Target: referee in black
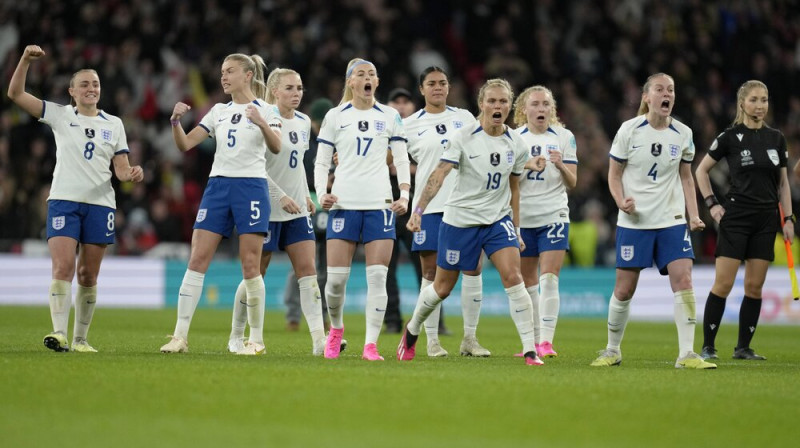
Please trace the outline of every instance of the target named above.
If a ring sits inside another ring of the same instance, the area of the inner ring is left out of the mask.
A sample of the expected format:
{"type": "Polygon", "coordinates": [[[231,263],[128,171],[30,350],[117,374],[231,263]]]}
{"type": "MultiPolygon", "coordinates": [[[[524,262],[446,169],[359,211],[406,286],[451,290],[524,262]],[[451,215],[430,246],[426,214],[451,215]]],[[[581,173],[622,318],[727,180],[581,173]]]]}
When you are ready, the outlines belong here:
{"type": "Polygon", "coordinates": [[[713,218],[719,225],[716,253],[715,280],[706,302],[703,323],[704,340],[701,356],[706,359],[718,359],[715,340],[725,309],[726,300],[731,291],[741,262],[745,261],[744,295],[739,314],[739,329],[738,342],[733,354],[733,359],[766,360],[764,356],[755,353],[750,345],[758,323],[762,300],[762,289],[770,262],[774,259],[774,243],[776,232],[782,227],[784,239],[791,242],[794,237],[794,221],[787,171],[787,147],[785,138],[779,130],[771,128],[763,122],[768,113],[769,101],[767,85],[759,81],[751,80],[744,83],[737,91],[737,113],[733,124],[716,138],[696,170],[697,185],[713,218]],[[730,188],[723,205],[713,193],[709,177],[709,170],[722,158],[728,162],[730,188]],[[785,220],[780,223],[779,204],[784,208],[785,220]]]}

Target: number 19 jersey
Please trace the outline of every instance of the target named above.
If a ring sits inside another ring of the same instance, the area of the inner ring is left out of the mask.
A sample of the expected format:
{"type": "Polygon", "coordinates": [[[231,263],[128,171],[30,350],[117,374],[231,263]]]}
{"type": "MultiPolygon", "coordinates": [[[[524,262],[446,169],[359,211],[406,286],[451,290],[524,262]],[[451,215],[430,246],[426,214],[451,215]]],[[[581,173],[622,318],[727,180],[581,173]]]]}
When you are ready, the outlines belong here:
{"type": "Polygon", "coordinates": [[[631,215],[619,210],[617,226],[634,229],[660,229],[686,223],[685,212],[685,201],[679,171],[682,163],[692,163],[695,152],[691,129],[673,118],[668,128],[657,130],[651,126],[644,115],[640,115],[622,124],[612,144],[609,158],[624,164],[622,179],[623,195],[635,199],[635,212],[631,215]]]}
{"type": "Polygon", "coordinates": [[[469,227],[493,224],[511,213],[509,180],[512,175],[522,175],[525,164],[529,158],[527,149],[518,134],[507,129],[499,136],[489,136],[477,122],[458,131],[448,145],[441,160],[455,164],[458,170],[458,176],[453,190],[446,202],[443,218],[443,222],[456,227],[469,227]]]}

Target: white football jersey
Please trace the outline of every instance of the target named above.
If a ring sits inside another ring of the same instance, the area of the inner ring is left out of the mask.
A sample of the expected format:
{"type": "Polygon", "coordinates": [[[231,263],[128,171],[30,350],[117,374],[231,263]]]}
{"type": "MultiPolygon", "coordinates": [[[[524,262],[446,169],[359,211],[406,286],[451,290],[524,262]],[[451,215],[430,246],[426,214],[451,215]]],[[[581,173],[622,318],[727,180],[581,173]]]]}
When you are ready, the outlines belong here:
{"type": "Polygon", "coordinates": [[[335,178],[331,193],[337,196],[339,200],[332,209],[363,210],[372,210],[389,208],[394,199],[392,193],[387,162],[387,155],[392,141],[407,141],[402,120],[398,112],[392,107],[379,103],[367,110],[360,110],[347,103],[329,110],[323,121],[318,138],[318,143],[330,145],[338,153],[338,164],[335,170],[335,178]]]}
{"type": "Polygon", "coordinates": [[[306,173],[303,162],[304,154],[309,150],[310,126],[310,118],[306,115],[296,111],[291,119],[287,119],[280,116],[277,106],[268,106],[273,116],[279,117],[281,124],[281,150],[277,155],[267,151],[266,156],[266,169],[273,181],[290,197],[299,205],[302,210],[300,214],[291,214],[286,212],[281,208],[279,199],[271,198],[270,203],[271,207],[270,222],[282,222],[309,215],[306,205],[306,199],[309,195],[306,173]]]}
{"type": "Polygon", "coordinates": [[[110,183],[111,175],[111,160],[115,155],[129,152],[125,131],[121,120],[117,117],[101,111],[94,117],[80,115],[72,105],[66,106],[43,100],[43,109],[40,121],[52,127],[56,144],[56,164],[48,200],[65,200],[116,208],[114,189],[110,183]]]}
{"type": "Polygon", "coordinates": [[[529,158],[527,147],[519,136],[508,128],[501,136],[494,137],[487,134],[477,122],[458,131],[448,143],[441,160],[454,163],[459,171],[454,188],[446,202],[443,217],[443,222],[458,227],[467,227],[492,224],[511,213],[511,192],[509,184],[511,175],[522,175],[525,164],[529,158]]]}
{"type": "Polygon", "coordinates": [[[216,138],[216,149],[211,171],[208,177],[255,178],[266,178],[266,172],[265,168],[266,160],[265,155],[267,148],[261,129],[245,117],[245,109],[250,104],[254,104],[265,119],[270,120],[266,103],[257,99],[251,103],[243,104],[237,104],[232,102],[216,104],[203,118],[199,124],[208,132],[210,137],[216,138]]]}
{"type": "MultiPolygon", "coordinates": [[[[525,174],[520,183],[520,228],[536,228],[555,223],[569,223],[569,214],[567,190],[560,171],[548,159],[546,167],[543,171],[525,170],[525,174]]],[[[543,155],[547,157],[550,152],[561,151],[563,163],[568,164],[577,164],[576,141],[572,132],[562,126],[551,126],[542,134],[533,134],[526,125],[515,130],[525,143],[531,156],[543,155]]]]}
{"type": "Polygon", "coordinates": [[[686,223],[685,212],[685,201],[679,173],[681,163],[692,163],[695,153],[691,129],[673,118],[667,128],[660,130],[655,129],[648,123],[645,114],[626,121],[619,129],[611,146],[610,157],[619,162],[624,163],[622,179],[623,195],[635,199],[635,211],[632,216],[619,210],[617,224],[625,228],[642,229],[659,229],[686,223]]]}
{"type": "MultiPolygon", "coordinates": [[[[408,153],[417,162],[417,169],[415,179],[415,193],[411,210],[415,208],[431,174],[439,164],[446,144],[458,129],[473,125],[477,121],[468,110],[461,109],[447,106],[444,112],[435,114],[427,112],[423,109],[416,112],[403,120],[406,133],[408,137],[408,153]]],[[[438,193],[427,206],[423,213],[443,213],[444,205],[452,190],[457,176],[457,171],[453,170],[445,179],[438,193]]]]}

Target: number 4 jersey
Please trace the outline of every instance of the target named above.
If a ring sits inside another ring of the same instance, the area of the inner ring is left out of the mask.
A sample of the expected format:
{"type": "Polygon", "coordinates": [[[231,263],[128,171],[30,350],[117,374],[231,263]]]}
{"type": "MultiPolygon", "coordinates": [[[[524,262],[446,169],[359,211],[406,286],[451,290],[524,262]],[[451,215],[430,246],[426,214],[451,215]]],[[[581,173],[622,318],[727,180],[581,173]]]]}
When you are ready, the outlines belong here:
{"type": "Polygon", "coordinates": [[[635,202],[635,212],[630,215],[620,210],[618,216],[617,226],[635,229],[660,229],[686,223],[685,212],[685,201],[679,172],[682,163],[692,163],[695,152],[691,129],[673,118],[665,129],[658,130],[652,127],[648,122],[644,114],[623,123],[616,135],[610,153],[611,163],[618,162],[624,164],[622,183],[624,197],[632,197],[635,202]]]}
{"type": "Polygon", "coordinates": [[[80,115],[74,107],[44,101],[40,121],[52,127],[56,143],[57,158],[49,200],[65,200],[116,208],[114,190],[110,183],[111,173],[110,166],[111,160],[115,155],[129,152],[125,131],[119,118],[101,111],[94,117],[80,115]]]}

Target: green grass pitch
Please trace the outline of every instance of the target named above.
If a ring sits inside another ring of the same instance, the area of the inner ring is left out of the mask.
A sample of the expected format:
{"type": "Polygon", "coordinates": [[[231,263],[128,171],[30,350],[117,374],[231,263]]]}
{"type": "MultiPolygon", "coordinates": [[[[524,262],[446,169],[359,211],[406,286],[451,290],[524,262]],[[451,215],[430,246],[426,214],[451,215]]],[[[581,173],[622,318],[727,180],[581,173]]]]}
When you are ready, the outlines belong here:
{"type": "Polygon", "coordinates": [[[345,315],[347,349],[338,361],[311,357],[308,332],[286,333],[281,315],[269,311],[266,324],[267,356],[241,358],[225,352],[231,313],[199,309],[192,324],[189,354],[167,355],[157,352],[174,325],[175,310],[143,310],[97,309],[89,338],[100,354],[50,353],[40,341],[51,325],[47,308],[0,307],[0,447],[404,447],[620,446],[651,447],[697,446],[744,447],[796,446],[800,423],[800,326],[761,326],[753,346],[769,360],[765,362],[735,361],[729,358],[736,338],[736,324],[724,323],[718,337],[719,369],[712,371],[684,371],[673,368],[678,339],[672,323],[630,322],[623,345],[624,360],[621,367],[593,368],[588,366],[607,339],[604,320],[563,320],[559,323],[555,346],[560,356],[541,367],[529,367],[512,355],[521,345],[509,317],[484,317],[479,327],[479,340],[494,353],[490,359],[458,357],[460,319],[448,315],[447,322],[456,335],[441,337],[450,357],[431,360],[425,356],[423,336],[417,360],[402,364],[393,358],[399,335],[383,334],[378,346],[387,361],[372,363],[360,359],[364,330],[363,315],[345,315]]]}

